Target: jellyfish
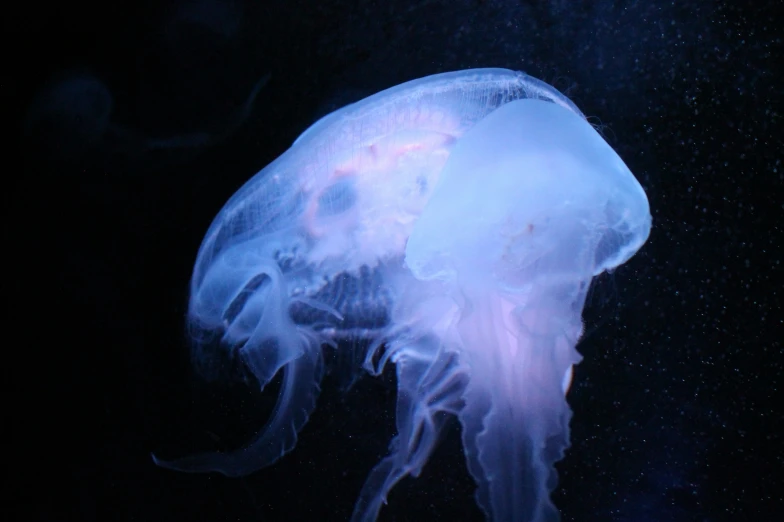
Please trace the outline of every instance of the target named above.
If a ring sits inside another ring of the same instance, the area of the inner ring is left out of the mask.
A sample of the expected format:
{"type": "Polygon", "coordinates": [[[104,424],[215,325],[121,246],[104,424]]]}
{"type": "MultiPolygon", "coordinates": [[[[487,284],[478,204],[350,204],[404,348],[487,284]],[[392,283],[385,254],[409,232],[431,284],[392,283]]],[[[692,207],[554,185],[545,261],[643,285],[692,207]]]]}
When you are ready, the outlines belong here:
{"type": "Polygon", "coordinates": [[[592,277],[625,263],[645,242],[652,224],[646,194],[628,168],[570,100],[547,84],[521,72],[499,69],[476,69],[434,75],[399,85],[327,115],[304,132],[290,149],[248,181],[224,206],[206,233],[193,270],[188,316],[196,360],[207,360],[210,349],[236,354],[263,387],[279,373],[283,374],[277,405],[257,437],[235,452],[201,454],[155,463],[174,470],[242,476],[274,462],[295,446],[297,435],[316,405],[326,350],[343,350],[342,338],[366,339],[363,369],[377,377],[388,363],[395,366],[397,384],[396,433],[385,457],[371,472],[358,496],[352,522],[375,521],[394,485],[405,476],[419,476],[450,417],[459,419],[467,468],[477,484],[476,501],[489,520],[505,522],[556,522],[560,516],[549,495],[558,483],[554,466],[569,445],[570,410],[565,397],[572,379],[572,367],[582,359],[576,348],[582,329],[581,313],[592,277]]]}

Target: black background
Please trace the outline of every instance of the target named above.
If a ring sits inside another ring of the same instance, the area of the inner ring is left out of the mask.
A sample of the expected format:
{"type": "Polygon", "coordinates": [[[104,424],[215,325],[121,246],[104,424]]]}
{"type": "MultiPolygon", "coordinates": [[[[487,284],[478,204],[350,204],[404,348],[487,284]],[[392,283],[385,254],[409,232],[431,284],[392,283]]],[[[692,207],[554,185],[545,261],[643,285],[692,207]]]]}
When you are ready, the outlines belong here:
{"type": "MultiPolygon", "coordinates": [[[[781,124],[781,30],[771,2],[737,2],[433,0],[375,2],[367,0],[78,2],[17,6],[6,13],[7,66],[2,85],[8,130],[5,176],[6,337],[4,366],[9,384],[7,468],[19,520],[154,521],[347,520],[367,472],[384,453],[394,430],[394,375],[364,379],[345,394],[328,375],[320,401],[295,450],[270,468],[243,479],[174,473],[153,466],[150,451],[173,455],[199,448],[233,446],[261,426],[268,399],[239,386],[205,386],[192,379],[183,329],[188,279],[201,237],[220,206],[250,176],[281,153],[319,116],[378,90],[427,74],[476,67],[520,69],[561,89],[590,117],[639,179],[649,197],[654,222],[650,240],[628,264],[595,283],[585,310],[586,332],[571,394],[573,446],[560,466],[561,482],[553,496],[566,521],[775,521],[782,513],[782,233],[784,206],[781,124]],[[250,101],[252,87],[269,73],[269,80],[250,101]]],[[[406,479],[393,490],[381,521],[481,520],[455,426],[418,479],[406,479]]]]}

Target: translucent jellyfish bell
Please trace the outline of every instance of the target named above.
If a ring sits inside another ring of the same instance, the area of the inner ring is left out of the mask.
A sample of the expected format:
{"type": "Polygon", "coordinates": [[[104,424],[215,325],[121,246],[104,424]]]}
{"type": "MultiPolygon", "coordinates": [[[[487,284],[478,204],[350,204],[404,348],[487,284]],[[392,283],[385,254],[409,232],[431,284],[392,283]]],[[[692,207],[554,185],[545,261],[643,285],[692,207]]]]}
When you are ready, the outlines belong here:
{"type": "Polygon", "coordinates": [[[398,381],[397,434],[387,457],[375,467],[359,495],[352,521],[375,521],[390,489],[405,475],[418,476],[434,448],[448,413],[460,419],[468,469],[478,484],[477,501],[490,520],[506,522],[557,521],[558,513],[548,497],[557,480],[553,465],[568,447],[570,410],[564,396],[580,356],[575,348],[582,330],[581,313],[591,277],[625,262],[643,245],[649,233],[650,217],[646,195],[626,166],[568,99],[551,87],[524,74],[500,69],[480,69],[437,75],[403,84],[332,113],[308,129],[288,151],[249,181],[224,207],[207,233],[197,259],[192,282],[189,314],[197,360],[210,361],[210,349],[238,354],[263,387],[281,370],[283,382],[277,407],[256,440],[231,454],[212,453],[156,463],[173,469],[241,475],[270,464],[294,447],[297,433],[315,406],[322,370],[322,348],[347,349],[335,340],[355,337],[370,341],[364,369],[377,376],[387,362],[395,363],[398,381]]]}

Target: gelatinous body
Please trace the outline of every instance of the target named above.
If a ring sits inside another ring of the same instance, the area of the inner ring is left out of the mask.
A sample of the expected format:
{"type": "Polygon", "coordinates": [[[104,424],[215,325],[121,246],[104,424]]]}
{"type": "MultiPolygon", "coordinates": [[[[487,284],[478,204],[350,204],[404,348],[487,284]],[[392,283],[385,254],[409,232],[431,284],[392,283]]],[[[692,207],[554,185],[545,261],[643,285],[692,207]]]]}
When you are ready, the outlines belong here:
{"type": "Polygon", "coordinates": [[[197,355],[214,346],[205,342],[219,333],[221,349],[236,351],[263,386],[282,370],[283,382],[277,407],[256,440],[235,453],[198,455],[158,464],[175,469],[242,475],[269,464],[291,450],[317,399],[324,346],[341,349],[334,340],[353,337],[370,340],[364,368],[377,376],[387,362],[395,364],[398,381],[397,434],[386,457],[374,468],[358,498],[353,521],[375,521],[390,489],[405,475],[417,476],[429,458],[449,413],[460,419],[467,466],[478,485],[477,501],[490,520],[509,522],[555,521],[559,514],[548,497],[557,480],[553,465],[568,447],[570,410],[565,399],[573,367],[581,358],[575,348],[582,331],[581,313],[591,278],[626,261],[643,245],[649,233],[650,217],[646,195],[629,170],[571,102],[553,88],[522,73],[499,69],[479,69],[436,75],[400,85],[328,115],[305,132],[288,151],[250,180],[224,207],[206,234],[193,273],[189,314],[197,355]]]}

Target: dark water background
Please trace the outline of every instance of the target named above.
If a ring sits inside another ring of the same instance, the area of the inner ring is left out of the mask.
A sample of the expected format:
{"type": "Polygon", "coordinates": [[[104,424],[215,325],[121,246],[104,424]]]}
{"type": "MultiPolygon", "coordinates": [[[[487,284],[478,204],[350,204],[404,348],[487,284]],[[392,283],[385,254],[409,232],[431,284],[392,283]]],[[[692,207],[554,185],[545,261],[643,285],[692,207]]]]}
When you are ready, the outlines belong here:
{"type": "MultiPolygon", "coordinates": [[[[562,482],[553,496],[566,522],[776,521],[783,511],[782,300],[784,191],[782,156],[781,20],[773,15],[776,2],[551,1],[477,0],[362,1],[358,0],[77,2],[16,5],[6,16],[7,61],[1,87],[6,108],[5,221],[6,331],[4,368],[8,376],[6,476],[19,507],[8,511],[22,521],[346,521],[366,474],[384,453],[394,430],[394,376],[363,380],[345,394],[328,375],[320,402],[295,451],[272,467],[242,479],[174,473],[155,468],[148,454],[237,444],[260,425],[269,400],[239,386],[204,387],[192,381],[183,329],[188,279],[199,243],[214,214],[246,179],[285,150],[316,117],[386,87],[433,73],[476,67],[504,67],[524,71],[561,89],[596,123],[647,190],[654,224],[649,242],[627,265],[596,282],[585,311],[587,332],[569,400],[573,408],[572,447],[559,467],[562,482]]],[[[481,521],[455,426],[418,480],[406,479],[393,490],[383,521],[481,521]]]]}

